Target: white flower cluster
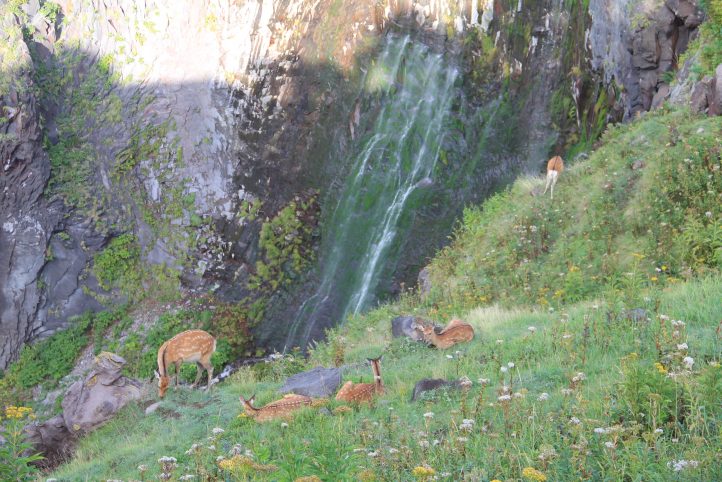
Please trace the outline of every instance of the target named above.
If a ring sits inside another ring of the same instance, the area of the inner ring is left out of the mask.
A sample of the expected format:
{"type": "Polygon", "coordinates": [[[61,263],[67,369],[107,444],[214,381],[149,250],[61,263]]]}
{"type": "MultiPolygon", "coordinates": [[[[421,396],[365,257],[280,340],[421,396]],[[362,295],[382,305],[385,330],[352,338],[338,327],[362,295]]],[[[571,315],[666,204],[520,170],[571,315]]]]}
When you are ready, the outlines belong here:
{"type": "Polygon", "coordinates": [[[675,472],[679,472],[689,468],[695,468],[699,466],[699,462],[694,460],[686,460],[682,459],[680,460],[673,460],[667,463],[667,467],[672,469],[675,472]]]}
{"type": "Polygon", "coordinates": [[[671,323],[673,327],[678,328],[684,327],[686,324],[684,321],[680,320],[672,320],[671,323]]]}
{"type": "Polygon", "coordinates": [[[571,423],[575,425],[577,425],[581,424],[581,422],[579,418],[575,417],[571,417],[570,422],[571,423]]]}
{"type": "Polygon", "coordinates": [[[594,429],[594,433],[597,434],[607,434],[609,431],[609,429],[601,427],[598,427],[594,429]]]}
{"type": "Polygon", "coordinates": [[[225,432],[225,430],[219,427],[216,427],[212,429],[213,436],[214,435],[219,435],[225,432]]]}
{"type": "Polygon", "coordinates": [[[691,370],[694,364],[694,360],[692,357],[688,356],[686,356],[685,358],[684,356],[683,362],[685,365],[687,369],[691,370]]]}
{"type": "Polygon", "coordinates": [[[201,447],[201,445],[196,443],[195,443],[190,447],[191,448],[184,453],[187,455],[192,455],[192,454],[197,452],[201,447]]]}
{"type": "Polygon", "coordinates": [[[473,428],[475,421],[476,420],[470,419],[463,419],[463,420],[460,426],[459,425],[460,430],[468,432],[470,432],[473,428]]]}
{"type": "Polygon", "coordinates": [[[504,402],[509,401],[511,400],[511,396],[507,394],[497,397],[499,402],[504,402]]]}
{"type": "Polygon", "coordinates": [[[479,378],[477,382],[483,386],[487,385],[490,383],[490,379],[486,378],[479,378]]]}
{"type": "Polygon", "coordinates": [[[688,350],[688,346],[687,343],[680,343],[682,344],[677,344],[677,350],[683,351],[688,350]]]}
{"type": "Polygon", "coordinates": [[[537,399],[539,401],[545,401],[549,399],[549,394],[545,392],[544,392],[540,394],[537,399]]]}
{"type": "Polygon", "coordinates": [[[573,383],[577,383],[581,381],[586,380],[587,377],[586,376],[583,372],[578,372],[573,378],[572,376],[572,381],[573,383]]]}
{"type": "Polygon", "coordinates": [[[430,419],[434,417],[434,413],[432,412],[428,412],[424,413],[423,417],[427,419],[430,419]]]}
{"type": "Polygon", "coordinates": [[[536,332],[537,330],[538,329],[534,326],[530,326],[526,329],[528,329],[528,331],[532,333],[532,334],[536,332]]]}

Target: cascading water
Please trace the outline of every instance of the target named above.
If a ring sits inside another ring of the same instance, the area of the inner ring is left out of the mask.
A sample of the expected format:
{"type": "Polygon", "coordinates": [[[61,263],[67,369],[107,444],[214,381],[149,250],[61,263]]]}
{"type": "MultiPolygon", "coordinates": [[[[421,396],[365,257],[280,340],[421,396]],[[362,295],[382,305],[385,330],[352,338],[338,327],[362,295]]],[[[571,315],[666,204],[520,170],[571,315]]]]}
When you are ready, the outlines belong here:
{"type": "Polygon", "coordinates": [[[445,133],[445,123],[456,91],[453,87],[458,72],[446,63],[442,55],[433,52],[425,45],[405,37],[389,36],[383,50],[367,71],[363,95],[380,96],[382,101],[375,123],[366,136],[360,138],[353,152],[352,168],[342,189],[338,203],[326,226],[319,285],[315,293],[300,306],[290,328],[285,347],[304,346],[318,331],[321,320],[342,321],[347,315],[360,312],[376,300],[376,290],[387,262],[394,259],[394,249],[398,242],[399,227],[405,217],[413,214],[415,193],[429,183],[440,153],[441,142],[445,133]]]}

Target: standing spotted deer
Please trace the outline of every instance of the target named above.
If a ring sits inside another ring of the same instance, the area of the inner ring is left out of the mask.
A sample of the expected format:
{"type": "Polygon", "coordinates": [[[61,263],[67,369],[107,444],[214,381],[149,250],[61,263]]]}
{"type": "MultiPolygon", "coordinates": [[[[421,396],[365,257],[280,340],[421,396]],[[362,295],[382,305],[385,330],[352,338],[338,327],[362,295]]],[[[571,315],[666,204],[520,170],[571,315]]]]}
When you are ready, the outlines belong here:
{"type": "Polygon", "coordinates": [[[553,191],[558,177],[564,169],[564,162],[560,156],[555,156],[550,159],[547,164],[547,171],[546,186],[543,195],[545,194],[547,190],[551,187],[551,199],[553,199],[553,191]]]}
{"type": "Polygon", "coordinates": [[[158,369],[155,373],[159,381],[159,396],[163,398],[171,381],[168,375],[168,366],[172,363],[175,367],[175,385],[178,386],[178,374],[182,363],[197,363],[197,376],[192,386],[196,386],[202,375],[202,369],[206,369],[208,376],[208,389],[210,389],[213,372],[213,366],[210,360],[216,348],[216,339],[205,331],[199,330],[187,330],[176,335],[161,346],[157,356],[158,369]]]}
{"type": "Polygon", "coordinates": [[[289,418],[293,412],[298,410],[306,406],[310,406],[313,402],[311,398],[306,396],[294,394],[287,394],[281,399],[270,403],[260,408],[255,408],[253,404],[255,400],[255,394],[247,400],[241,395],[240,400],[245,410],[245,414],[259,422],[264,422],[280,418],[289,418]]]}
{"type": "Polygon", "coordinates": [[[381,376],[380,369],[380,363],[381,357],[374,359],[367,359],[371,364],[374,376],[374,383],[359,383],[355,384],[351,381],[347,381],[338,392],[335,398],[339,401],[343,401],[351,403],[370,403],[376,395],[384,393],[384,387],[381,376]]]}

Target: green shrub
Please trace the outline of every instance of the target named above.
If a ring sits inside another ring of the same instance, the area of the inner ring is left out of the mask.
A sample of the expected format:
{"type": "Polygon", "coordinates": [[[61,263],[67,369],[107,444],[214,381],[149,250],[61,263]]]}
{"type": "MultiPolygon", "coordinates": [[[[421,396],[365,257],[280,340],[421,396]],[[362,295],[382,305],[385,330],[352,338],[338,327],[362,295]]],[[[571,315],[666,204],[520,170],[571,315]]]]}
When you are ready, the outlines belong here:
{"type": "Polygon", "coordinates": [[[126,294],[130,296],[138,296],[142,288],[140,284],[142,277],[142,271],[140,265],[140,247],[135,236],[129,232],[113,239],[104,250],[94,256],[93,271],[101,287],[106,290],[114,288],[120,288],[126,294]]]}
{"type": "Polygon", "coordinates": [[[318,209],[317,194],[315,193],[305,199],[298,197],[282,209],[271,219],[262,224],[259,239],[259,248],[262,254],[261,258],[256,263],[256,271],[249,281],[249,287],[266,293],[270,293],[290,284],[302,271],[308,267],[313,258],[312,241],[314,230],[318,222],[318,209]]]}

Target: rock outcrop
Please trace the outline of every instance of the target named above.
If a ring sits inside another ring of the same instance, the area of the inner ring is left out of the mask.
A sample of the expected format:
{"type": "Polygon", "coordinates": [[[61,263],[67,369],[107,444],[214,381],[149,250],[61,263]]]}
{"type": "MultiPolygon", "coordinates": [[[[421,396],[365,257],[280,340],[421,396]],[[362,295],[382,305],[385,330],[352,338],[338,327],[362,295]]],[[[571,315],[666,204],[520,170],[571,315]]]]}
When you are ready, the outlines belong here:
{"type": "Polygon", "coordinates": [[[33,65],[19,25],[11,15],[0,20],[0,110],[0,369],[17,356],[21,344],[42,331],[43,320],[36,317],[43,295],[38,276],[45,263],[47,245],[58,216],[57,206],[49,204],[42,196],[50,174],[50,166],[47,154],[42,147],[42,134],[32,79],[33,65]]]}
{"type": "Polygon", "coordinates": [[[63,413],[44,422],[34,423],[24,428],[29,440],[33,445],[35,450],[45,455],[48,465],[53,465],[65,458],[73,449],[78,437],[95,429],[109,420],[113,415],[130,401],[138,399],[141,394],[141,383],[122,375],[122,368],[126,362],[123,358],[111,353],[104,352],[96,357],[93,368],[83,379],[76,382],[65,392],[62,403],[63,413]]]}
{"type": "Polygon", "coordinates": [[[636,2],[632,0],[592,0],[589,7],[592,23],[589,38],[592,55],[592,64],[594,68],[604,72],[605,80],[608,84],[613,80],[623,88],[625,118],[660,105],[670,92],[666,73],[677,71],[677,59],[685,50],[703,19],[703,14],[695,0],[659,0],[647,2],[636,2]]]}

